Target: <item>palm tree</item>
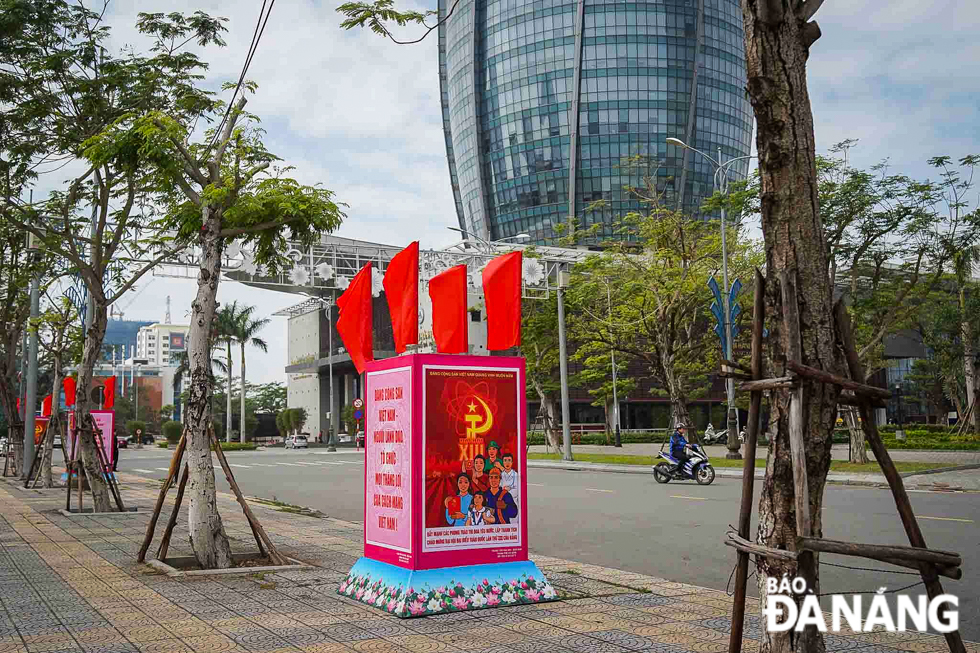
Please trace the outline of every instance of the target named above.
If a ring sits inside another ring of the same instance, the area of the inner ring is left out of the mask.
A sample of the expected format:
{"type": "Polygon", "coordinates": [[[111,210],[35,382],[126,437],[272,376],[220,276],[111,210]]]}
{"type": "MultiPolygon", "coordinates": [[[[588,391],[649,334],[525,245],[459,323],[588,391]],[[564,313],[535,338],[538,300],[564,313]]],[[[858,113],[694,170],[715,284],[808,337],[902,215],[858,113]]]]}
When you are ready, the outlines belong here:
{"type": "Polygon", "coordinates": [[[240,316],[245,307],[239,307],[238,302],[234,301],[231,305],[221,307],[216,316],[216,341],[224,344],[226,348],[227,376],[226,413],[226,442],[231,442],[232,422],[232,380],[233,374],[232,345],[236,338],[240,316]]]}
{"type": "Polygon", "coordinates": [[[247,344],[257,347],[264,352],[268,351],[268,343],[256,335],[271,322],[269,318],[252,318],[256,307],[250,306],[241,308],[236,325],[235,338],[240,345],[241,363],[240,423],[240,441],[244,443],[245,439],[246,395],[246,376],[245,349],[247,344]]]}

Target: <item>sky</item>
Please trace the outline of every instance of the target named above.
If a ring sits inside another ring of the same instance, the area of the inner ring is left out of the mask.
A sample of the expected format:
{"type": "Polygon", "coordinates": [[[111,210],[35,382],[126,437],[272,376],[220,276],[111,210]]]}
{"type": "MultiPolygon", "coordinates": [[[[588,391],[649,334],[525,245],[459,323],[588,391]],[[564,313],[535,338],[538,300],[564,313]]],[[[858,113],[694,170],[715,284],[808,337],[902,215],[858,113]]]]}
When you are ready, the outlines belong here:
{"type": "MultiPolygon", "coordinates": [[[[248,110],[261,117],[269,149],[297,168],[293,174],[301,183],[320,183],[348,205],[346,221],[336,234],[395,245],[419,239],[423,248],[442,248],[458,240],[446,227],[457,225],[445,155],[439,94],[436,32],[416,46],[398,46],[366,30],[343,31],[335,2],[293,0],[276,3],[247,76],[258,84],[258,92],[249,98],[248,110]]],[[[929,157],[947,154],[955,158],[980,152],[980,45],[980,4],[963,0],[827,0],[816,17],[824,35],[812,46],[808,67],[808,84],[814,116],[817,149],[821,152],[849,137],[860,141],[850,152],[851,165],[865,168],[887,158],[893,171],[921,178],[937,177],[925,162],[929,157]]],[[[147,46],[134,27],[137,11],[201,11],[228,18],[227,48],[210,48],[202,54],[211,64],[206,84],[214,88],[239,76],[262,3],[255,0],[221,1],[147,0],[111,3],[108,18],[115,46],[147,46]]],[[[174,322],[180,322],[197,288],[192,280],[149,277],[118,304],[127,319],[163,321],[165,298],[171,296],[174,322]]],[[[250,351],[250,381],[285,381],[286,319],[276,317],[260,335],[269,343],[269,352],[250,351]]],[[[219,286],[218,301],[255,304],[264,316],[302,300],[298,296],[255,289],[225,280],[219,286]]],[[[399,8],[432,8],[398,1],[399,8]]],[[[419,36],[418,29],[406,28],[405,36],[419,36]]]]}

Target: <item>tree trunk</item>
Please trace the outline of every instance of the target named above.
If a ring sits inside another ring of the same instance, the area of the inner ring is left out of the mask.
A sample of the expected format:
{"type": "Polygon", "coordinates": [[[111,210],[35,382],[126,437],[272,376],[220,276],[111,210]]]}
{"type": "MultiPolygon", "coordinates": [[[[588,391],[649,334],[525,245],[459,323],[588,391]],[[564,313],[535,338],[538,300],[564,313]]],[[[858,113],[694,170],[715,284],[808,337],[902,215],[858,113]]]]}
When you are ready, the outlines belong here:
{"type": "MultiPolygon", "coordinates": [[[[19,462],[22,457],[23,437],[24,426],[16,407],[16,397],[5,388],[0,388],[2,395],[4,413],[8,418],[8,451],[6,459],[3,464],[7,465],[7,474],[19,478],[19,462]]],[[[4,468],[0,466],[0,474],[4,468]]],[[[16,387],[15,383],[9,387],[16,387]]]]}
{"type": "MultiPolygon", "coordinates": [[[[56,349],[53,355],[54,378],[52,384],[52,414],[48,424],[44,447],[44,454],[42,460],[42,481],[44,489],[54,487],[52,476],[52,465],[54,436],[60,420],[59,399],[63,377],[62,372],[62,354],[56,349]]],[[[63,440],[62,445],[64,451],[65,444],[63,440]]]]}
{"type": "Polygon", "coordinates": [[[245,343],[241,343],[241,377],[240,418],[239,439],[241,443],[245,443],[245,425],[246,407],[245,403],[246,391],[245,368],[245,343]]]}
{"type": "Polygon", "coordinates": [[[615,408],[612,396],[607,396],[604,403],[605,417],[606,443],[609,444],[609,438],[615,434],[615,408]]]}
{"type": "Polygon", "coordinates": [[[845,413],[845,421],[848,427],[850,443],[850,454],[849,461],[853,463],[867,464],[869,461],[865,444],[864,430],[858,423],[857,409],[849,406],[845,413]]]}
{"type": "MultiPolygon", "coordinates": [[[[784,361],[788,355],[798,356],[803,364],[847,376],[838,348],[832,315],[832,290],[827,273],[828,252],[819,215],[812,114],[806,84],[806,63],[810,46],[820,34],[815,23],[805,23],[796,14],[802,6],[794,0],[742,0],[749,94],[757,121],[757,147],[760,162],[762,222],[766,254],[766,314],[773,316],[769,328],[769,360],[775,362],[771,377],[787,374],[784,361]],[[780,273],[793,286],[799,330],[789,334],[785,320],[780,273]]],[[[766,471],[759,504],[758,542],[770,548],[796,549],[797,521],[789,435],[790,390],[774,391],[770,400],[769,447],[766,471]]],[[[829,467],[839,388],[806,381],[800,393],[805,465],[807,473],[811,534],[818,537],[822,534],[821,511],[823,492],[829,467]]],[[[802,576],[813,592],[819,592],[817,561],[813,555],[802,555],[798,561],[761,560],[758,564],[760,607],[765,607],[767,577],[802,576]]],[[[813,626],[802,632],[765,632],[761,644],[761,653],[788,652],[819,653],[824,650],[823,638],[813,626]]],[[[802,604],[803,595],[793,597],[802,604]]]]}
{"type": "MultiPolygon", "coordinates": [[[[976,368],[974,357],[974,336],[972,326],[966,317],[966,278],[961,281],[959,293],[959,302],[960,314],[964,318],[961,324],[961,334],[963,343],[964,359],[964,370],[967,400],[967,407],[974,405],[976,396],[976,380],[975,376],[976,368]]],[[[969,418],[968,428],[973,431],[980,430],[980,411],[974,409],[969,418]]]]}
{"type": "MultiPolygon", "coordinates": [[[[89,287],[89,292],[93,294],[93,315],[87,317],[82,363],[79,368],[76,402],[76,426],[82,462],[93,496],[94,508],[96,512],[108,512],[113,510],[109,490],[96,454],[93,424],[90,412],[91,394],[94,367],[99,360],[107,323],[107,310],[104,296],[89,287]]],[[[110,433],[102,436],[110,438],[114,435],[110,433]]]]}
{"type": "Polygon", "coordinates": [[[557,427],[559,423],[557,415],[557,408],[554,400],[544,389],[542,385],[538,380],[532,381],[541,402],[541,407],[539,413],[543,410],[544,420],[544,428],[546,436],[550,445],[556,448],[556,450],[561,450],[562,445],[560,431],[557,427]]]}
{"type": "Polygon", "coordinates": [[[220,215],[206,207],[202,209],[204,221],[201,238],[202,251],[197,293],[193,302],[188,351],[191,380],[186,408],[185,433],[187,440],[186,456],[189,469],[188,495],[189,499],[188,522],[191,545],[198,563],[205,569],[229,568],[232,563],[230,545],[217,509],[214,471],[211,456],[210,430],[212,426],[211,400],[213,391],[213,376],[211,372],[211,335],[217,307],[216,296],[219,281],[223,243],[217,235],[220,229],[220,215]]]}
{"type": "Polygon", "coordinates": [[[232,408],[232,390],[233,386],[232,377],[233,371],[232,354],[231,339],[226,340],[226,349],[228,366],[227,373],[226,406],[226,429],[225,438],[228,443],[232,442],[233,415],[232,408]]]}

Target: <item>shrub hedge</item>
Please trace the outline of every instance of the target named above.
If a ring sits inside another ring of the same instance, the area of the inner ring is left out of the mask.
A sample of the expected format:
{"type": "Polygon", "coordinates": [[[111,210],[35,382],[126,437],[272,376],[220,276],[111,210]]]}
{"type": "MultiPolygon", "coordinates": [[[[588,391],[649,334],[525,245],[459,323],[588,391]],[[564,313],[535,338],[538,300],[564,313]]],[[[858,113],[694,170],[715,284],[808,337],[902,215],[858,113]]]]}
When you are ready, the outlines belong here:
{"type": "Polygon", "coordinates": [[[176,421],[169,421],[164,424],[162,430],[165,437],[168,443],[175,443],[179,442],[183,429],[183,424],[176,421]]]}
{"type": "Polygon", "coordinates": [[[231,451],[252,451],[258,448],[254,443],[221,443],[221,449],[226,452],[231,451]]]}

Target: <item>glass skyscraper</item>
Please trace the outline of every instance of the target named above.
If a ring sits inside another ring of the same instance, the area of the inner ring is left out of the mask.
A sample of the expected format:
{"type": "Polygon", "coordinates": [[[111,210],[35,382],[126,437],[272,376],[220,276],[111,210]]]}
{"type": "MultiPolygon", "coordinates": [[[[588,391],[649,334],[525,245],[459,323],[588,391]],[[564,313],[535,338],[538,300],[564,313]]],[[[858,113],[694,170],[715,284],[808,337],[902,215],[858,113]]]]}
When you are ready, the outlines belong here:
{"type": "MultiPolygon", "coordinates": [[[[696,215],[703,198],[711,195],[714,166],[697,154],[665,143],[666,137],[678,138],[716,158],[725,160],[749,154],[753,116],[745,91],[746,79],[741,8],[738,0],[652,0],[648,2],[578,0],[439,0],[439,26],[439,66],[443,119],[450,175],[460,227],[476,237],[493,240],[528,232],[540,244],[554,241],[554,225],[575,214],[580,227],[602,223],[601,237],[612,237],[611,223],[641,204],[625,187],[640,187],[646,179],[667,205],[696,215]],[[600,199],[602,208],[586,210],[600,199]]],[[[748,161],[732,164],[732,178],[746,174],[748,161]]]]}

